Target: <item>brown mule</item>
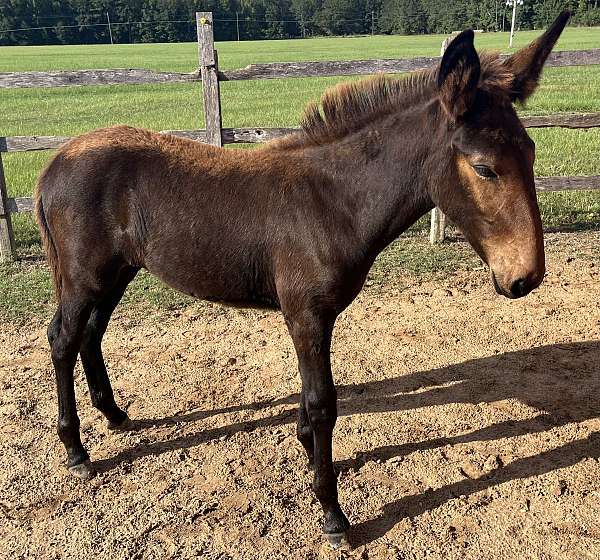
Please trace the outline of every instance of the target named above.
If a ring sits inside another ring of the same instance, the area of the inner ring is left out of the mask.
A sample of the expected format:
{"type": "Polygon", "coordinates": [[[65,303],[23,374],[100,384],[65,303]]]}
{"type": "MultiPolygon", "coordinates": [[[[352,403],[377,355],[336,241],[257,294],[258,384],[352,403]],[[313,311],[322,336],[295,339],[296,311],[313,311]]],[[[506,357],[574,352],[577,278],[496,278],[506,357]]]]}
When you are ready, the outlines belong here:
{"type": "Polygon", "coordinates": [[[462,231],[489,268],[497,291],[510,298],[522,297],[541,283],[545,271],[542,228],[536,198],[533,172],[534,148],[512,105],[526,99],[535,89],[545,61],[570,16],[565,11],[539,40],[505,60],[493,55],[477,56],[471,31],[463,32],[451,42],[438,68],[400,80],[378,77],[332,89],[307,110],[301,132],[252,151],[224,150],[178,138],[122,126],[96,131],[76,138],[60,149],[39,179],[36,204],[37,216],[60,303],[48,330],[58,389],[59,410],[58,433],[67,450],[69,470],[85,479],[95,472],[80,438],[73,379],[74,365],[80,352],[93,405],[105,415],[111,427],[121,427],[129,417],[115,402],[101,351],[101,340],[114,309],[139,268],[145,268],[174,288],[206,300],[281,309],[296,348],[302,385],[297,434],[314,468],[314,490],[324,510],[324,531],[334,546],[344,540],[349,524],[339,505],[332,456],[332,435],[337,416],[336,395],[330,362],[330,346],[335,318],[358,295],[371,265],[382,249],[436,204],[462,231]]]}

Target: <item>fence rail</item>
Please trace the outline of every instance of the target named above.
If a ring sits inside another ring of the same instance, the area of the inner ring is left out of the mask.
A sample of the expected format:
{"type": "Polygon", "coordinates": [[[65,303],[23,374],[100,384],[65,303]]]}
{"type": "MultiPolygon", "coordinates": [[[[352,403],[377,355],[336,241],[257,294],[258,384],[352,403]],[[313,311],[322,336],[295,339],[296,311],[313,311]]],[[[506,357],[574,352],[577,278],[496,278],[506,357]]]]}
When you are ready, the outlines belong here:
{"type": "MultiPolygon", "coordinates": [[[[579,190],[600,190],[600,175],[598,176],[563,177],[561,176],[535,178],[535,189],[541,192],[579,190]]],[[[32,212],[34,208],[34,203],[32,197],[15,197],[6,199],[6,211],[10,213],[23,213],[32,212]]]]}
{"type": "MultiPolygon", "coordinates": [[[[262,127],[222,128],[220,81],[356,75],[372,74],[377,72],[402,73],[426,69],[439,62],[440,57],[422,57],[399,59],[252,64],[243,69],[220,71],[218,67],[218,55],[214,48],[213,20],[211,12],[198,12],[196,16],[200,70],[189,73],[162,72],[140,69],[87,70],[40,72],[0,73],[0,88],[62,87],[69,86],[201,82],[206,130],[169,130],[161,132],[221,146],[225,144],[261,143],[295,132],[298,128],[268,128],[262,127]]],[[[67,136],[0,136],[0,261],[14,259],[15,245],[10,214],[33,211],[33,200],[29,197],[8,198],[1,154],[56,149],[69,140],[67,136]]],[[[528,128],[562,127],[574,129],[600,127],[600,113],[568,114],[522,117],[522,123],[528,128]]],[[[536,179],[536,189],[540,191],[578,190],[600,190],[600,176],[578,177],[542,177],[536,179]]],[[[582,51],[561,51],[550,54],[546,65],[558,67],[600,64],[600,48],[582,51]]],[[[432,215],[431,240],[437,242],[444,239],[445,217],[436,209],[432,215]]]]}
{"type": "Polygon", "coordinates": [[[188,74],[172,72],[157,72],[145,69],[107,69],[103,70],[48,71],[14,72],[0,73],[0,88],[8,89],[15,88],[46,88],[99,85],[118,85],[127,84],[131,85],[188,82],[196,82],[200,80],[200,76],[198,72],[188,74]]]}
{"type": "MultiPolygon", "coordinates": [[[[227,81],[288,78],[295,77],[324,77],[374,74],[378,72],[393,73],[403,73],[427,69],[440,61],[440,57],[415,57],[403,59],[386,59],[339,61],[289,62],[252,64],[241,69],[218,71],[218,81],[227,81]]],[[[105,69],[106,70],[41,71],[0,73],[0,88],[27,88],[40,87],[44,88],[98,85],[128,85],[194,82],[202,81],[201,70],[188,73],[161,72],[144,69],[105,69]]],[[[558,67],[600,64],[600,48],[580,51],[560,51],[550,54],[545,66],[558,67]]],[[[200,31],[207,30],[207,26],[200,26],[200,31]]],[[[205,66],[210,64],[207,58],[205,66]]]]}
{"type": "MultiPolygon", "coordinates": [[[[521,121],[526,128],[543,128],[556,127],[572,129],[584,129],[600,127],[600,113],[566,113],[546,116],[530,116],[522,117],[521,121]]],[[[246,128],[221,128],[222,144],[236,144],[263,143],[299,131],[299,127],[248,127],[246,128]]],[[[0,137],[0,152],[6,153],[15,152],[38,151],[58,148],[72,138],[64,136],[12,136],[0,137]]],[[[207,142],[207,133],[203,128],[196,130],[164,130],[159,133],[183,137],[203,142],[207,142]]]]}
{"type": "MultiPolygon", "coordinates": [[[[305,62],[252,64],[243,69],[235,70],[220,71],[219,76],[221,81],[288,78],[293,77],[319,77],[374,74],[378,72],[393,73],[404,73],[427,69],[440,62],[441,57],[414,57],[416,58],[371,60],[305,62]]],[[[560,51],[550,54],[545,66],[563,67],[596,64],[600,64],[600,49],[592,49],[583,51],[560,51]]]]}

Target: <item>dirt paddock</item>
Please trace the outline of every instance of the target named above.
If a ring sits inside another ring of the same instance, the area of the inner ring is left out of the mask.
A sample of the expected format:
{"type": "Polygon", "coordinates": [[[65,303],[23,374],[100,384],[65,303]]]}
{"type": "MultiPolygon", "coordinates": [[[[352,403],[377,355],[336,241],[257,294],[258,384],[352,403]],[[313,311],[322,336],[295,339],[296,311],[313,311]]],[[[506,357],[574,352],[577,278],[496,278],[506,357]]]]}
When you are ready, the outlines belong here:
{"type": "MultiPolygon", "coordinates": [[[[334,442],[341,502],[352,524],[352,550],[340,555],[351,558],[462,559],[600,559],[600,236],[596,233],[548,235],[548,275],[542,287],[524,300],[510,301],[496,297],[484,270],[461,271],[439,280],[407,284],[390,275],[384,286],[369,286],[338,321],[332,360],[341,404],[334,442]]],[[[86,485],[66,475],[63,452],[55,431],[55,390],[43,324],[39,319],[23,328],[0,324],[0,556],[6,558],[209,558],[311,558],[335,556],[322,546],[320,509],[312,494],[304,455],[295,439],[295,413],[299,384],[291,341],[279,314],[195,304],[182,311],[131,319],[126,308],[118,309],[104,342],[105,354],[117,399],[136,422],[136,431],[112,434],[90,404],[81,370],[77,370],[77,388],[83,440],[100,474],[86,485]]]]}

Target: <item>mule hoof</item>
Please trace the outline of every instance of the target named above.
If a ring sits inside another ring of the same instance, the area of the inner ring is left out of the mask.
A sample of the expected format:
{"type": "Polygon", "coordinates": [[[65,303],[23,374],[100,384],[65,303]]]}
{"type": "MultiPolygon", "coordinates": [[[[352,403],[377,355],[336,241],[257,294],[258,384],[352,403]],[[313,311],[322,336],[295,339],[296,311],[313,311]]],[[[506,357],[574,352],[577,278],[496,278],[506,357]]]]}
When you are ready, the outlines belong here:
{"type": "Polygon", "coordinates": [[[94,477],[97,473],[97,472],[89,459],[82,463],[68,467],[68,471],[73,475],[83,481],[87,481],[94,477]]]}
{"type": "Polygon", "coordinates": [[[347,549],[350,547],[347,535],[347,532],[342,532],[340,533],[326,533],[325,535],[331,547],[335,550],[342,549],[342,548],[347,549]]]}
{"type": "Polygon", "coordinates": [[[114,431],[128,431],[134,429],[134,424],[132,420],[127,416],[122,422],[118,423],[113,422],[109,421],[107,425],[108,429],[114,431]]]}

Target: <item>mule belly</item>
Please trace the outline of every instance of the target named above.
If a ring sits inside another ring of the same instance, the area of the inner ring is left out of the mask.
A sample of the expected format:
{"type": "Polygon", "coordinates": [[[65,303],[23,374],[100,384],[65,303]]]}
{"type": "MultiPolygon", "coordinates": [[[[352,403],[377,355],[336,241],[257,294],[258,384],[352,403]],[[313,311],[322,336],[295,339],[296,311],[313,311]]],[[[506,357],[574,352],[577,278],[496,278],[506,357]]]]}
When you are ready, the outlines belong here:
{"type": "Polygon", "coordinates": [[[247,252],[233,256],[214,251],[197,251],[187,250],[184,252],[158,254],[146,259],[145,268],[172,288],[196,298],[231,306],[275,309],[280,307],[269,267],[264,265],[264,259],[247,252]]]}

